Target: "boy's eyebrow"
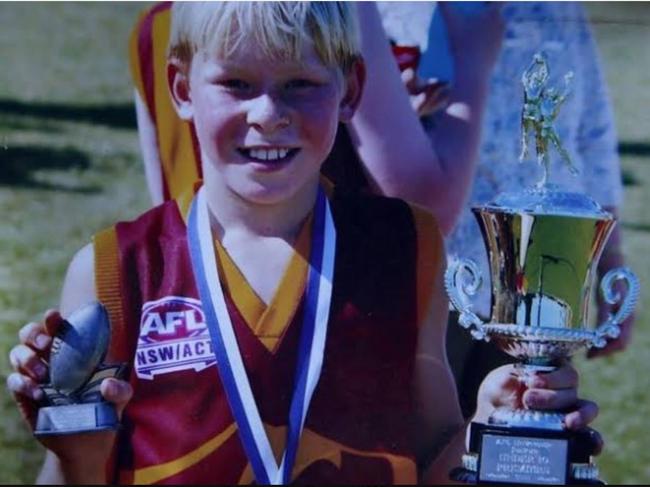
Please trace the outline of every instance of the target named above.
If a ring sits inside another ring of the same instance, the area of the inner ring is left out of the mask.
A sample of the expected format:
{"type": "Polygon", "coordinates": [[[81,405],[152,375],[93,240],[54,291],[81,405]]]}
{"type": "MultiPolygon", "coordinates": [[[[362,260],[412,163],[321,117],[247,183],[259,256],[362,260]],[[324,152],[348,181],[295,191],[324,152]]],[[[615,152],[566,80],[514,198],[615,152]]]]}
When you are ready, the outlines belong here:
{"type": "MultiPolygon", "coordinates": [[[[324,73],[330,71],[332,68],[320,62],[306,62],[303,60],[278,60],[278,63],[283,63],[285,68],[288,73],[295,72],[314,71],[317,73],[324,73]]],[[[252,67],[250,61],[237,61],[230,59],[219,60],[220,69],[241,72],[245,72],[256,69],[254,64],[252,67]]]]}

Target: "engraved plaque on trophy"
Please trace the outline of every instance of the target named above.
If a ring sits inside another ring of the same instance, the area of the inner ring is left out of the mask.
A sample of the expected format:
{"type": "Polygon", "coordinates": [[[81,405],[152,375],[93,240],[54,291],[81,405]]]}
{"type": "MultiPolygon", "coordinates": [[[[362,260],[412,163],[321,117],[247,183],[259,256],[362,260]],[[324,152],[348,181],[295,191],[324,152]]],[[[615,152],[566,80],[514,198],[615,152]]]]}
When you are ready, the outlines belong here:
{"type": "MultiPolygon", "coordinates": [[[[445,285],[452,305],[459,313],[459,323],[470,331],[474,338],[489,340],[518,361],[524,373],[539,370],[548,370],[583,347],[603,347],[609,338],[617,338],[620,325],[632,312],[638,298],[639,284],[635,275],[627,268],[612,269],[601,280],[600,289],[606,302],[618,308],[604,322],[593,326],[589,320],[589,304],[599,259],[616,220],[587,195],[569,192],[547,182],[549,145],[553,145],[567,164],[572,165],[553,127],[553,122],[568,92],[570,76],[565,77],[567,87],[562,91],[547,87],[548,67],[545,55],[538,53],[522,78],[525,94],[522,116],[522,158],[528,150],[526,144],[529,131],[534,133],[538,161],[544,168],[544,177],[535,187],[498,195],[494,201],[472,208],[478,221],[487,250],[490,270],[492,303],[490,319],[485,323],[472,309],[471,300],[482,281],[477,265],[469,259],[458,259],[450,263],[445,275],[445,285]],[[625,293],[618,292],[619,284],[624,284],[625,293]]],[[[600,483],[597,469],[591,460],[591,442],[587,433],[564,430],[562,412],[527,409],[496,409],[486,424],[472,423],[470,433],[470,452],[463,457],[463,466],[453,472],[454,479],[483,483],[550,485],[580,483],[600,483]]]]}
{"type": "Polygon", "coordinates": [[[110,336],[110,327],[108,314],[104,306],[97,302],[93,302],[75,311],[62,323],[53,339],[49,365],[50,373],[50,382],[42,387],[45,396],[44,405],[40,407],[34,432],[35,436],[58,435],[118,429],[119,423],[114,406],[103,399],[99,390],[102,380],[109,377],[121,378],[126,368],[125,364],[107,365],[102,363],[108,347],[110,336]]]}

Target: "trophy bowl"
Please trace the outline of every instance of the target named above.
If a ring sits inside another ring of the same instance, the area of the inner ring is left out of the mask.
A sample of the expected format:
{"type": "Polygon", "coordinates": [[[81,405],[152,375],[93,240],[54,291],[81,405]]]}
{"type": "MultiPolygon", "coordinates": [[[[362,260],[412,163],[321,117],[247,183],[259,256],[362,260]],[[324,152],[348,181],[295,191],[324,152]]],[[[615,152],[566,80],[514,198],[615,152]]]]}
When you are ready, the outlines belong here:
{"type": "Polygon", "coordinates": [[[481,280],[475,265],[464,259],[450,265],[447,278],[447,290],[453,305],[462,313],[461,324],[467,327],[475,325],[475,334],[491,338],[503,351],[520,360],[531,364],[546,365],[571,355],[581,348],[590,346],[603,347],[607,339],[618,337],[618,326],[634,309],[638,295],[638,281],[627,268],[611,270],[601,281],[601,291],[607,303],[620,305],[617,313],[598,326],[593,326],[589,318],[589,303],[599,259],[615,223],[614,218],[590,198],[583,194],[565,192],[556,186],[546,185],[540,188],[531,188],[520,193],[505,193],[489,204],[473,208],[486,245],[490,269],[492,304],[490,322],[484,324],[473,314],[467,297],[474,293],[481,280]],[[614,289],[618,280],[627,283],[628,292],[624,301],[614,289]]]}
{"type": "MultiPolygon", "coordinates": [[[[482,278],[475,263],[467,259],[457,259],[451,262],[445,274],[445,286],[452,305],[459,313],[459,324],[471,331],[474,338],[488,340],[518,361],[524,373],[549,370],[584,347],[603,347],[609,338],[618,337],[620,324],[632,313],[638,297],[639,285],[635,275],[627,268],[612,269],[603,277],[600,287],[604,300],[618,309],[602,323],[593,325],[589,318],[590,299],[599,259],[615,223],[613,216],[584,194],[566,192],[555,186],[546,184],[515,193],[503,193],[492,202],[472,209],[480,227],[488,255],[492,302],[490,319],[486,323],[472,311],[471,299],[481,284],[482,278]],[[623,297],[619,291],[622,282],[627,290],[623,297]]],[[[564,430],[562,412],[502,408],[493,412],[487,425],[473,424],[470,443],[473,452],[464,459],[466,469],[477,472],[480,481],[538,484],[562,484],[572,480],[597,480],[598,472],[591,460],[584,438],[564,430]]]]}

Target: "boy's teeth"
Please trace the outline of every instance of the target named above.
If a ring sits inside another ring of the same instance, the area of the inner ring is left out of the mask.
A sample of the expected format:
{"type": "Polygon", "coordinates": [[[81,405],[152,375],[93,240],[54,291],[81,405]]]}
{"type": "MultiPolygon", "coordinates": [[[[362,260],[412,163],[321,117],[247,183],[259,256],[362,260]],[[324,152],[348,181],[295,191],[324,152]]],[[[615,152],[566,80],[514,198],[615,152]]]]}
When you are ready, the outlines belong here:
{"type": "Polygon", "coordinates": [[[250,153],[252,158],[263,160],[267,160],[267,155],[268,151],[259,149],[254,149],[250,151],[250,153]]]}
{"type": "Polygon", "coordinates": [[[290,149],[283,148],[278,149],[252,149],[249,151],[250,157],[255,159],[262,160],[275,160],[282,159],[286,157],[290,149]]]}

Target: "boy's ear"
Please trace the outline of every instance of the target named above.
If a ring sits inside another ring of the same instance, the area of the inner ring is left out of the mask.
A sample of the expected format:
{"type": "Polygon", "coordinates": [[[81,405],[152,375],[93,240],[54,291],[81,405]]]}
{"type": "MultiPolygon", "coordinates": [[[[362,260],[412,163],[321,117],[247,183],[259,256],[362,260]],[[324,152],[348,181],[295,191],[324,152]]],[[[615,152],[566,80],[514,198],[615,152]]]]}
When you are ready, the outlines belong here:
{"type": "Polygon", "coordinates": [[[366,78],[366,72],[364,60],[359,57],[354,63],[349,72],[345,77],[345,94],[341,101],[340,106],[339,118],[340,122],[346,123],[350,121],[357,109],[361,100],[366,78]]]}
{"type": "Polygon", "coordinates": [[[178,116],[183,120],[190,121],[193,116],[193,107],[190,93],[188,72],[189,68],[178,60],[170,59],[167,64],[167,78],[169,91],[178,116]]]}

